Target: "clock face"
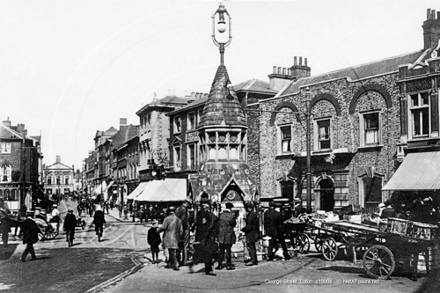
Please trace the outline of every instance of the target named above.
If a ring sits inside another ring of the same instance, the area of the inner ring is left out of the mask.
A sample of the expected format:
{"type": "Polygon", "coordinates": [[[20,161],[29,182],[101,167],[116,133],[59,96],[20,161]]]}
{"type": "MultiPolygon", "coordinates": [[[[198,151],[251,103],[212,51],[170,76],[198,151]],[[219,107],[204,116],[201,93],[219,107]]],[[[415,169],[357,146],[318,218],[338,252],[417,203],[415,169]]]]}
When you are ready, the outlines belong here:
{"type": "Polygon", "coordinates": [[[226,198],[230,201],[234,200],[236,197],[236,192],[234,191],[229,191],[226,196],[226,198]]]}

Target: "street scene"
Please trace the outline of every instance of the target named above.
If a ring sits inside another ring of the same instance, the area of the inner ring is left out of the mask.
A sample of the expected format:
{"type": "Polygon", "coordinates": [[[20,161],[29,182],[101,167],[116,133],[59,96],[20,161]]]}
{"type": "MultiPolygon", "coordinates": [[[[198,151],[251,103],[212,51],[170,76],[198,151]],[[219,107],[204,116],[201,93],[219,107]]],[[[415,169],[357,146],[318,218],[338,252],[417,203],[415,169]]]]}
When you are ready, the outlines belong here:
{"type": "Polygon", "coordinates": [[[202,1],[66,1],[60,4],[43,0],[44,5],[20,0],[6,2],[0,14],[0,25],[10,29],[3,33],[8,46],[0,51],[0,75],[5,74],[5,102],[1,101],[0,150],[0,292],[252,292],[400,292],[423,293],[440,292],[440,12],[434,2],[391,1],[384,3],[369,0],[352,6],[347,0],[325,1],[231,1],[223,2],[202,1]],[[290,62],[281,58],[287,49],[290,62]]]}

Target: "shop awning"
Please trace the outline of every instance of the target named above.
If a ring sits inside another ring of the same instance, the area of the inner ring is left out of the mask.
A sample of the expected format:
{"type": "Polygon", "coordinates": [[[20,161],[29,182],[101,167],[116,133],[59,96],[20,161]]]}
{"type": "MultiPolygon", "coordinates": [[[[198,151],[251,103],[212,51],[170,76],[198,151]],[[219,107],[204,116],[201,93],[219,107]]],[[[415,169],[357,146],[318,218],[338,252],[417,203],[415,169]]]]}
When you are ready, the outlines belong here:
{"type": "Polygon", "coordinates": [[[127,200],[131,200],[134,199],[142,193],[147,186],[148,186],[149,182],[140,182],[140,183],[126,198],[127,200]]]}
{"type": "Polygon", "coordinates": [[[93,194],[103,194],[107,187],[107,185],[105,181],[103,181],[98,185],[96,186],[92,193],[93,194]]]}
{"type": "Polygon", "coordinates": [[[106,200],[108,200],[108,191],[110,188],[114,183],[114,181],[111,181],[107,186],[103,192],[105,199],[106,200]]]}
{"type": "Polygon", "coordinates": [[[186,179],[168,178],[164,180],[156,180],[150,181],[148,186],[139,196],[135,198],[135,201],[161,202],[183,201],[187,199],[187,183],[186,179]]]}
{"type": "Polygon", "coordinates": [[[402,163],[393,176],[381,190],[405,190],[409,191],[424,190],[440,190],[440,151],[436,151],[434,152],[429,152],[411,153],[407,154],[402,163]]]}

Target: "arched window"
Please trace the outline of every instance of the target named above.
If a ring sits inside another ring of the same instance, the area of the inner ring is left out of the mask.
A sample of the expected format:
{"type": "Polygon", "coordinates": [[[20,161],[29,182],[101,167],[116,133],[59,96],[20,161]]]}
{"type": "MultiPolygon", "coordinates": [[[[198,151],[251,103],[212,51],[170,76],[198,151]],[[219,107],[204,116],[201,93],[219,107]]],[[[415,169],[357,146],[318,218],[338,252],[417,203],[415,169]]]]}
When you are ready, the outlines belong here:
{"type": "Polygon", "coordinates": [[[11,166],[8,164],[3,164],[0,169],[0,181],[3,182],[11,182],[11,166]]]}
{"type": "Polygon", "coordinates": [[[4,197],[6,201],[10,201],[10,191],[11,190],[7,189],[5,190],[4,191],[4,197]]]}
{"type": "Polygon", "coordinates": [[[18,201],[18,193],[16,189],[12,189],[11,192],[10,198],[12,198],[9,200],[14,201],[18,201]]]}

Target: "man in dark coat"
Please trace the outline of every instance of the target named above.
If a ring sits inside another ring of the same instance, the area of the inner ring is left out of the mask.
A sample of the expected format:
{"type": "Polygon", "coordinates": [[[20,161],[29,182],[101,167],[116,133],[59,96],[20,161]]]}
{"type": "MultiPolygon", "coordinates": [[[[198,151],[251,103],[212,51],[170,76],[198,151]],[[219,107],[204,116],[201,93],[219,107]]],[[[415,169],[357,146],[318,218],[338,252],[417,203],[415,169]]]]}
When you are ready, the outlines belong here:
{"type": "Polygon", "coordinates": [[[168,260],[168,264],[165,268],[172,268],[175,270],[179,270],[179,264],[177,260],[176,252],[179,248],[178,244],[182,236],[182,222],[175,214],[175,207],[171,206],[169,209],[169,215],[165,218],[161,227],[156,232],[164,232],[163,241],[164,249],[168,249],[169,256],[168,260]]]}
{"type": "Polygon", "coordinates": [[[8,246],[8,241],[11,223],[8,212],[7,210],[0,207],[0,233],[2,233],[2,238],[3,246],[6,247],[8,246]]]}
{"type": "Polygon", "coordinates": [[[225,251],[226,253],[226,264],[227,270],[233,270],[232,261],[231,250],[232,246],[236,241],[236,236],[234,230],[235,225],[236,227],[236,221],[235,214],[230,210],[235,206],[230,202],[226,202],[226,207],[220,215],[219,218],[219,231],[218,238],[220,253],[219,252],[218,267],[215,268],[222,270],[222,263],[225,257],[225,251]]]}
{"type": "Polygon", "coordinates": [[[269,208],[264,214],[264,224],[265,232],[267,236],[271,237],[271,240],[269,241],[268,254],[268,261],[272,261],[274,258],[274,254],[277,249],[279,243],[283,250],[283,254],[285,259],[290,259],[287,248],[284,238],[283,223],[282,213],[274,208],[279,208],[282,204],[271,202],[269,204],[269,208]]]}
{"type": "Polygon", "coordinates": [[[98,241],[101,241],[103,233],[103,225],[106,223],[105,218],[104,212],[103,212],[101,207],[97,205],[96,210],[94,216],[93,225],[94,223],[96,233],[98,237],[98,241]]]}
{"type": "Polygon", "coordinates": [[[216,275],[213,271],[212,265],[214,256],[216,251],[216,238],[218,235],[218,219],[210,210],[211,208],[209,199],[203,198],[200,200],[201,206],[201,210],[197,212],[196,220],[194,225],[195,231],[195,242],[198,242],[199,244],[195,246],[196,250],[195,260],[194,261],[195,263],[202,262],[205,264],[205,274],[214,276],[216,275]]]}
{"type": "Polygon", "coordinates": [[[391,202],[387,201],[385,204],[386,206],[382,211],[380,215],[380,219],[381,218],[397,217],[397,215],[395,209],[391,206],[391,202]]]}
{"type": "Polygon", "coordinates": [[[245,233],[246,241],[246,245],[249,251],[250,261],[245,265],[248,266],[257,265],[258,263],[257,255],[256,250],[256,243],[259,238],[259,221],[257,213],[253,211],[253,205],[249,202],[245,202],[244,206],[247,212],[245,223],[245,227],[240,230],[245,233]]]}
{"type": "Polygon", "coordinates": [[[176,210],[175,214],[182,222],[183,236],[179,246],[180,246],[178,251],[177,254],[178,261],[185,265],[187,261],[187,251],[189,243],[190,238],[190,234],[189,227],[190,226],[189,221],[188,208],[190,205],[190,201],[187,200],[181,204],[176,210]]]}
{"type": "Polygon", "coordinates": [[[64,220],[63,228],[66,233],[66,240],[68,243],[69,247],[72,246],[73,246],[73,241],[75,232],[76,224],[77,220],[74,214],[72,209],[68,209],[68,212],[64,220]]]}
{"type": "Polygon", "coordinates": [[[40,230],[37,225],[32,218],[30,214],[28,214],[27,218],[23,222],[21,225],[21,230],[23,233],[23,244],[26,244],[26,248],[22,254],[21,259],[22,262],[25,262],[26,257],[30,252],[32,259],[32,260],[36,260],[35,250],[34,249],[33,244],[37,242],[38,242],[38,234],[40,230]]]}

